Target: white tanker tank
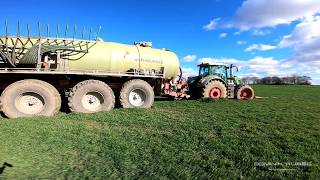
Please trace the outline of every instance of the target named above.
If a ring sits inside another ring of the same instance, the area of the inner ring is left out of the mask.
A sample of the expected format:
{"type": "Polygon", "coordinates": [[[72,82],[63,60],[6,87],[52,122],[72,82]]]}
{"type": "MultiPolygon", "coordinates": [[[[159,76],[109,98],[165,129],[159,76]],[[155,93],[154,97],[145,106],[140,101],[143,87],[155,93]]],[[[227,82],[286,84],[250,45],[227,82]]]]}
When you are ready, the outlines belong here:
{"type": "Polygon", "coordinates": [[[150,43],[135,43],[134,45],[130,45],[108,42],[74,40],[63,39],[34,38],[0,37],[0,43],[9,48],[8,51],[4,48],[0,56],[3,60],[15,67],[16,66],[23,67],[27,65],[29,67],[33,65],[36,67],[39,62],[38,51],[40,48],[40,56],[43,56],[47,54],[49,59],[51,55],[59,53],[60,58],[65,61],[64,68],[66,68],[72,72],[93,72],[91,71],[110,73],[129,73],[134,71],[138,71],[143,74],[158,74],[162,73],[164,79],[173,79],[179,72],[179,60],[175,53],[169,51],[164,49],[154,49],[150,43]]]}

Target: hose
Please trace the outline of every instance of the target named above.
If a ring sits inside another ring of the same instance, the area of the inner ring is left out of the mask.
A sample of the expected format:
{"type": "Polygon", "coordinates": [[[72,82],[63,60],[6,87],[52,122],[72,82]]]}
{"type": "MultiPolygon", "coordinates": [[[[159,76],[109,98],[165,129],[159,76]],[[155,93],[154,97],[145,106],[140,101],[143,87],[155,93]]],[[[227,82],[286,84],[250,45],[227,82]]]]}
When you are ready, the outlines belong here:
{"type": "Polygon", "coordinates": [[[179,66],[180,74],[178,82],[180,82],[182,78],[182,74],[183,74],[181,66],[180,68],[179,66]]]}
{"type": "Polygon", "coordinates": [[[0,56],[2,60],[6,63],[10,64],[12,67],[16,67],[15,61],[14,63],[13,60],[4,53],[1,51],[0,52],[0,56]]]}

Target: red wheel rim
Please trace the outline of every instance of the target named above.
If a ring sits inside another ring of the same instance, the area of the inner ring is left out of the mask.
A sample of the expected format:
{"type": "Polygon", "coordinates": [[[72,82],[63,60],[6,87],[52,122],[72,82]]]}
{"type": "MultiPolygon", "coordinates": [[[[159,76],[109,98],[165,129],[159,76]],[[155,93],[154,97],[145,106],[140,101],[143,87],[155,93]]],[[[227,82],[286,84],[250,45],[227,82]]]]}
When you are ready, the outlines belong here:
{"type": "Polygon", "coordinates": [[[253,94],[251,90],[249,89],[243,89],[240,94],[241,99],[252,99],[253,94]]]}
{"type": "Polygon", "coordinates": [[[221,90],[219,88],[215,87],[216,88],[212,88],[209,93],[209,97],[213,99],[217,99],[221,97],[221,90]]]}

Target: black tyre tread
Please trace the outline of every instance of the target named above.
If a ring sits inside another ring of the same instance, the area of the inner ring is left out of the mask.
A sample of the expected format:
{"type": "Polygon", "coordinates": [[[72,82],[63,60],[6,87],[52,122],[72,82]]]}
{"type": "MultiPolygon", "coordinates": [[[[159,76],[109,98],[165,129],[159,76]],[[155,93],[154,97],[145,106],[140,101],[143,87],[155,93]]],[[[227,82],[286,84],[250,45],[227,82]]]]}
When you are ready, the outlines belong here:
{"type": "Polygon", "coordinates": [[[128,99],[128,94],[124,93],[127,89],[128,89],[134,84],[138,84],[144,86],[148,92],[152,94],[152,100],[150,104],[143,108],[151,108],[154,102],[154,93],[153,89],[150,85],[150,84],[143,80],[137,79],[132,79],[134,80],[130,80],[123,84],[122,88],[120,92],[120,98],[119,98],[121,106],[124,108],[133,108],[131,104],[129,103],[127,99],[128,99]]]}
{"type": "Polygon", "coordinates": [[[19,85],[28,86],[32,86],[33,82],[35,84],[39,84],[43,87],[44,87],[49,91],[50,91],[57,103],[53,110],[51,114],[47,114],[46,116],[52,116],[56,115],[59,111],[61,107],[61,97],[58,91],[55,87],[48,83],[44,81],[35,79],[24,79],[26,80],[21,80],[13,83],[6,87],[6,89],[2,92],[0,100],[1,110],[4,114],[6,116],[9,118],[18,118],[15,116],[11,114],[13,114],[10,109],[6,109],[2,107],[7,107],[7,105],[5,104],[3,104],[3,99],[6,99],[5,94],[9,91],[16,86],[21,86],[19,85]]]}
{"type": "Polygon", "coordinates": [[[227,98],[227,89],[223,82],[222,82],[218,80],[214,80],[209,82],[205,85],[206,86],[202,88],[201,95],[202,98],[206,98],[207,94],[207,91],[210,89],[214,86],[218,86],[222,89],[222,93],[221,98],[227,98]]]}
{"type": "Polygon", "coordinates": [[[81,87],[88,84],[99,84],[103,86],[107,89],[113,93],[111,93],[112,99],[112,101],[113,105],[110,110],[114,108],[115,104],[115,97],[112,89],[105,83],[101,81],[97,80],[86,80],[77,84],[73,87],[69,93],[68,100],[68,105],[71,112],[77,112],[76,108],[74,107],[73,98],[76,93],[79,89],[81,87]]]}

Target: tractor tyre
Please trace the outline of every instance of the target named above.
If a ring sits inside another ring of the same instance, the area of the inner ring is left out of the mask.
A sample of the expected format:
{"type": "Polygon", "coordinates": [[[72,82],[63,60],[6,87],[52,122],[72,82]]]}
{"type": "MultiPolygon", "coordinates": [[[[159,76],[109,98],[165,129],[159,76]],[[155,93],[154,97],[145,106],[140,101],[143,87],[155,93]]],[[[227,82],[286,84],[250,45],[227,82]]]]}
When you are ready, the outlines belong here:
{"type": "Polygon", "coordinates": [[[70,92],[68,99],[68,105],[70,109],[71,112],[88,113],[104,112],[109,111],[113,109],[115,105],[115,98],[113,90],[105,83],[101,81],[95,80],[86,80],[81,82],[74,86],[70,92]]]}
{"type": "Polygon", "coordinates": [[[240,87],[237,92],[237,99],[242,100],[250,100],[254,99],[255,95],[254,90],[249,86],[245,85],[245,86],[240,87]]]}
{"type": "Polygon", "coordinates": [[[216,99],[226,98],[227,96],[227,90],[225,84],[220,81],[215,80],[210,82],[203,88],[202,95],[203,98],[207,98],[216,99]]]}
{"type": "Polygon", "coordinates": [[[139,79],[136,79],[125,82],[120,93],[120,102],[123,108],[151,108],[154,102],[154,93],[153,89],[150,85],[150,84],[145,81],[139,79]]]}
{"type": "Polygon", "coordinates": [[[2,92],[1,99],[1,104],[3,113],[9,118],[29,117],[34,116],[52,116],[56,115],[59,111],[61,106],[61,97],[57,89],[50,84],[46,82],[32,79],[24,80],[15,82],[10,85],[2,92]]]}

